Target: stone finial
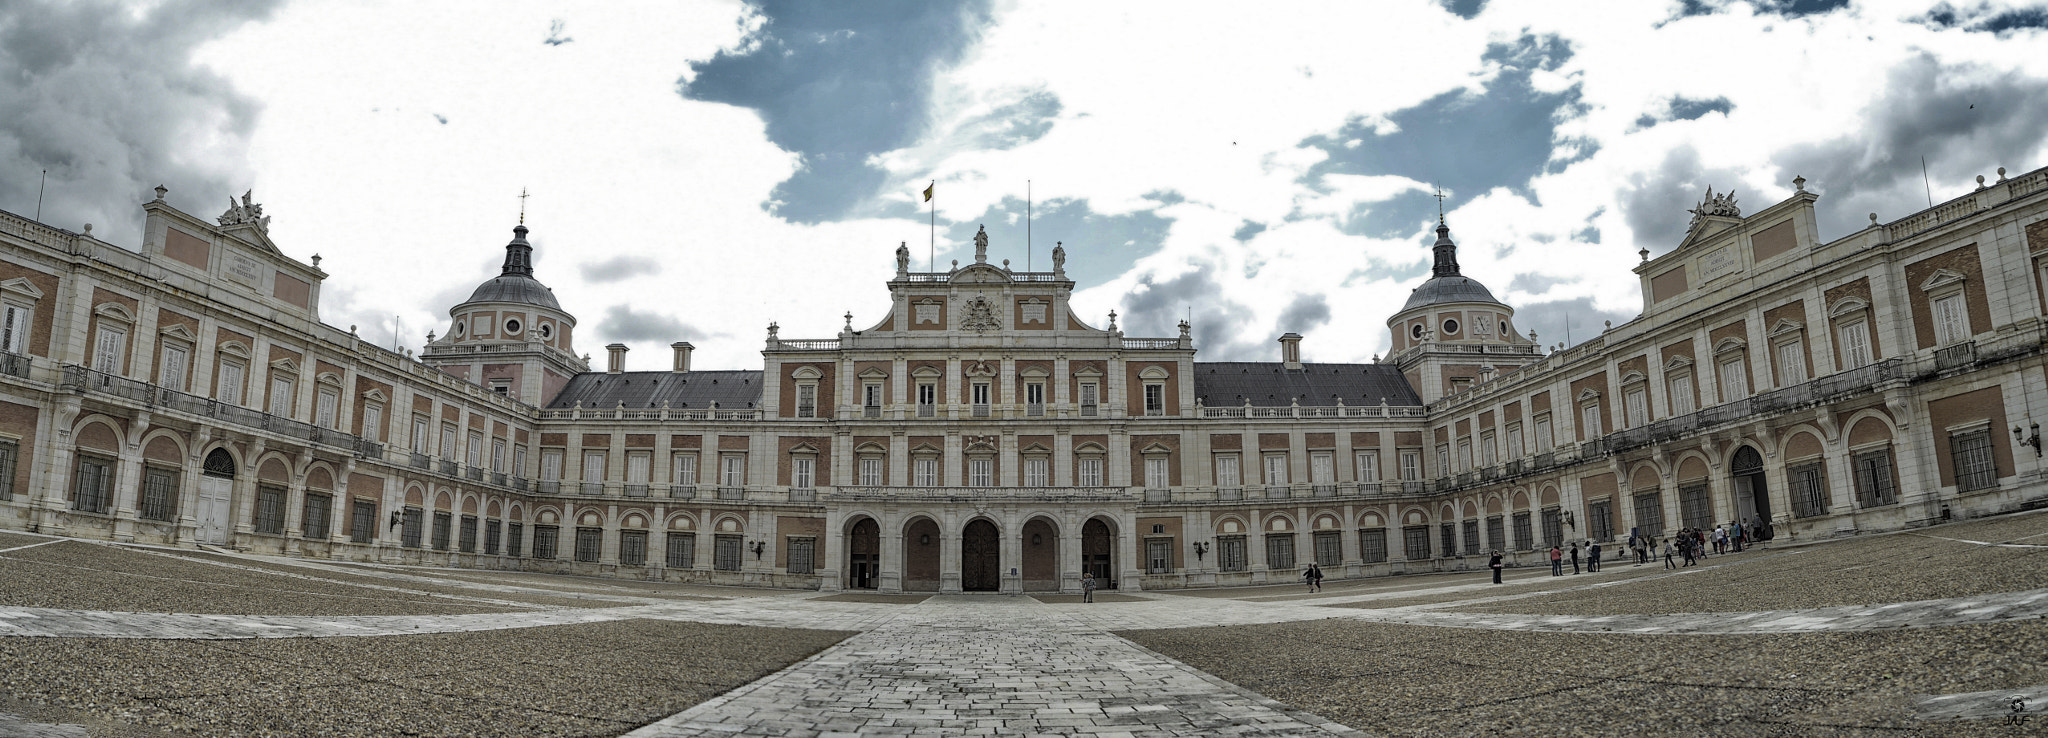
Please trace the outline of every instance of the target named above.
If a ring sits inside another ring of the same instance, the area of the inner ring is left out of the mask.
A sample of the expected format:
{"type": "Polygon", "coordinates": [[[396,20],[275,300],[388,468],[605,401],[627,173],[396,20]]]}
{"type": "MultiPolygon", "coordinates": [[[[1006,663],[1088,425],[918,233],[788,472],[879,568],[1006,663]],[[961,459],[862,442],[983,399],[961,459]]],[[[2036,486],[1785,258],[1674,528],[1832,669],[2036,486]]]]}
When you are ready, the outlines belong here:
{"type": "Polygon", "coordinates": [[[1117,329],[1116,321],[1117,317],[1117,313],[1113,309],[1108,313],[1109,325],[1108,329],[1111,331],[1116,331],[1117,329]]]}
{"type": "Polygon", "coordinates": [[[2003,182],[2007,180],[2006,173],[2006,169],[2003,167],[1999,167],[1996,171],[1998,175],[1998,181],[2003,182]]]}
{"type": "Polygon", "coordinates": [[[1612,326],[1612,320],[1608,320],[1603,322],[1606,330],[1611,330],[1612,326]]]}
{"type": "Polygon", "coordinates": [[[1986,188],[1985,182],[1986,178],[1984,175],[1977,175],[1975,178],[1976,186],[1976,190],[1982,190],[1986,188]]]}
{"type": "Polygon", "coordinates": [[[1797,192],[1805,192],[1805,187],[1806,179],[1802,176],[1795,176],[1793,183],[1797,192]]]}
{"type": "Polygon", "coordinates": [[[1871,227],[1876,227],[1879,225],[1878,220],[1878,213],[1872,212],[1868,214],[1871,227]]]}
{"type": "Polygon", "coordinates": [[[311,263],[314,268],[318,269],[323,258],[317,253],[311,256],[311,263]]]}
{"type": "Polygon", "coordinates": [[[1185,339],[1191,337],[1191,323],[1187,320],[1181,320],[1178,324],[1180,338],[1185,339]]]}
{"type": "Polygon", "coordinates": [[[163,202],[168,191],[166,187],[160,184],[154,188],[155,196],[154,202],[163,202]]]}
{"type": "Polygon", "coordinates": [[[1646,247],[1639,250],[1639,255],[1642,262],[1646,262],[1649,258],[1650,252],[1646,247]]]}
{"type": "Polygon", "coordinates": [[[1529,333],[1529,340],[1533,343],[1537,341],[1538,335],[1536,331],[1533,328],[1529,333]]]}
{"type": "Polygon", "coordinates": [[[427,342],[430,343],[434,342],[435,338],[435,332],[431,331],[427,334],[427,342]]]}
{"type": "Polygon", "coordinates": [[[771,321],[767,329],[769,340],[778,340],[779,324],[775,322],[771,321]]]}
{"type": "Polygon", "coordinates": [[[90,222],[83,225],[83,235],[91,238],[93,226],[90,222]]]}
{"type": "Polygon", "coordinates": [[[852,332],[852,322],[853,315],[849,310],[844,314],[845,322],[844,329],[848,332],[852,332]]]}

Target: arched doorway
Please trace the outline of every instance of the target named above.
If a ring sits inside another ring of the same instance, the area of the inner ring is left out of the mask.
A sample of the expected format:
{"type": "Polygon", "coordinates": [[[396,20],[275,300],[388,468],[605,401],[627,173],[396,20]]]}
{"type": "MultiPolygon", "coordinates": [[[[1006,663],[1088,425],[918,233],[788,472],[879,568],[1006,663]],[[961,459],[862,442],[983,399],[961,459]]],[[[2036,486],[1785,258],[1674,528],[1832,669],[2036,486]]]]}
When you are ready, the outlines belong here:
{"type": "Polygon", "coordinates": [[[200,542],[225,546],[231,518],[233,481],[237,472],[237,466],[231,454],[224,448],[215,448],[204,459],[200,481],[196,497],[196,536],[200,542]]]}
{"type": "Polygon", "coordinates": [[[1033,518],[1024,525],[1021,533],[1022,567],[1022,586],[1025,591],[1056,591],[1060,588],[1059,573],[1059,545],[1057,531],[1051,522],[1044,518],[1033,518]]]}
{"type": "Polygon", "coordinates": [[[1109,525],[1099,518],[1087,520],[1082,532],[1082,572],[1094,575],[1099,588],[1116,589],[1114,552],[1116,539],[1114,532],[1109,525]]]}
{"type": "Polygon", "coordinates": [[[1731,462],[1731,474],[1734,486],[1737,521],[1749,529],[1750,536],[1758,540],[1769,540],[1772,536],[1769,520],[1772,514],[1761,455],[1754,447],[1744,446],[1736,452],[1731,462]]]}
{"type": "Polygon", "coordinates": [[[847,535],[847,555],[848,567],[846,588],[851,589],[876,589],[878,584],[879,564],[879,525],[873,518],[864,517],[852,526],[847,535]]]}
{"type": "Polygon", "coordinates": [[[919,517],[906,525],[903,543],[903,573],[902,590],[936,592],[940,586],[940,570],[941,534],[937,523],[929,517],[919,517]]]}
{"type": "Polygon", "coordinates": [[[998,591],[1000,587],[1000,532],[990,520],[979,518],[968,523],[963,532],[961,543],[961,587],[963,591],[998,591]]]}

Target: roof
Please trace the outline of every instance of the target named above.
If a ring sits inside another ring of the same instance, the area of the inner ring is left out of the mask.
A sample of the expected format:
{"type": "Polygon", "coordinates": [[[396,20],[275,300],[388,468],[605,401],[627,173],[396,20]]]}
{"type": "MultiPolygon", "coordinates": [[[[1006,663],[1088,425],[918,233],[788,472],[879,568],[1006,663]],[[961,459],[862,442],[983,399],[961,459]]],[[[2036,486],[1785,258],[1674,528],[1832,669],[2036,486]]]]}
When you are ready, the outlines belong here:
{"type": "Polygon", "coordinates": [[[542,306],[557,311],[562,311],[551,290],[534,278],[531,256],[532,249],[525,237],[529,231],[522,224],[514,228],[514,237],[506,246],[507,254],[500,275],[481,284],[464,304],[480,302],[502,302],[542,306]]]}
{"type": "Polygon", "coordinates": [[[1500,304],[1487,288],[1475,280],[1461,275],[1432,277],[1414,290],[1404,306],[1402,312],[1424,306],[1437,304],[1479,302],[1500,304]]]}
{"type": "Polygon", "coordinates": [[[1248,398],[1253,406],[1288,406],[1298,398],[1302,406],[1335,406],[1340,397],[1346,406],[1360,406],[1385,404],[1392,406],[1419,406],[1423,403],[1394,364],[1335,364],[1305,363],[1301,369],[1286,369],[1281,362],[1196,362],[1194,366],[1195,395],[1207,407],[1243,406],[1248,398]]]}
{"type": "Polygon", "coordinates": [[[591,372],[578,374],[548,403],[547,408],[571,408],[580,401],[585,408],[616,408],[622,403],[629,409],[658,408],[666,401],[671,408],[710,408],[715,401],[720,408],[743,409],[756,407],[760,399],[763,372],[756,370],[722,370],[718,371],[664,372],[629,372],[618,374],[591,372]]]}

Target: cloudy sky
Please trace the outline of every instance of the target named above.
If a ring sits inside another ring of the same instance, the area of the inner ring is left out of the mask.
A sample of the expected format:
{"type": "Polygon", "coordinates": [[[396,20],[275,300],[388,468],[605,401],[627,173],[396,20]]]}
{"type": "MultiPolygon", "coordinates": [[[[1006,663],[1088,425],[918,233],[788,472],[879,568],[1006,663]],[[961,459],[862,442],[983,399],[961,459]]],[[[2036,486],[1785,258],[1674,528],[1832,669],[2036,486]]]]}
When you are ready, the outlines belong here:
{"type": "Polygon", "coordinates": [[[209,218],[252,187],[289,255],[325,258],[324,320],[388,340],[399,318],[413,347],[480,281],[496,273],[525,188],[540,277],[579,318],[579,347],[596,355],[612,340],[634,345],[631,369],[664,368],[667,342],[694,341],[704,368],[752,368],[770,320],[789,338],[832,336],[850,310],[861,327],[881,318],[896,244],[909,241],[917,270],[927,261],[930,213],[917,193],[937,180],[937,263],[971,259],[970,234],[986,225],[993,258],[1044,268],[1054,241],[1066,243],[1078,310],[1099,326],[1114,308],[1127,335],[1166,335],[1190,312],[1204,359],[1269,358],[1278,333],[1301,332],[1311,361],[1363,361],[1387,349],[1385,319],[1426,274],[1440,185],[1463,263],[1549,344],[1637,314],[1636,250],[1669,251],[1707,186],[1755,210],[1787,196],[1796,175],[1819,193],[1824,238],[1852,233],[1873,210],[1888,221],[1968,190],[1976,176],[2048,166],[2048,7],[2041,0],[1921,2],[1806,0],[1381,0],[1324,4],[987,2],[679,3],[13,0],[0,6],[0,209],[32,215],[44,169],[43,221],[135,248],[150,187],[167,184],[172,204],[209,218]],[[1036,204],[1026,253],[1026,184],[1036,204]]]}

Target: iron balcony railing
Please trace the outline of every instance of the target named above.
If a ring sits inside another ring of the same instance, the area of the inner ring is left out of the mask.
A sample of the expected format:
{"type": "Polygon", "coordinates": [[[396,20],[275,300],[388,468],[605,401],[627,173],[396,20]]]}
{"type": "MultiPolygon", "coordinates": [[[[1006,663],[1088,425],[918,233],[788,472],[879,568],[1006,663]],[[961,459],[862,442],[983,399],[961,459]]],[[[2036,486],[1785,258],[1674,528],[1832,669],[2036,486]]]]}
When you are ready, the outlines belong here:
{"type": "Polygon", "coordinates": [[[149,407],[168,409],[285,436],[307,442],[343,448],[355,454],[364,448],[360,438],[352,434],[205,398],[97,371],[81,366],[63,365],[60,388],[117,397],[149,407]]]}
{"type": "Polygon", "coordinates": [[[1146,488],[1143,493],[1145,502],[1152,503],[1162,503],[1170,501],[1171,497],[1171,490],[1167,488],[1146,488]]]}
{"type": "Polygon", "coordinates": [[[33,363],[33,359],[29,356],[4,351],[0,351],[0,373],[25,379],[29,378],[33,363]]]}
{"type": "Polygon", "coordinates": [[[453,477],[458,474],[458,466],[456,462],[452,460],[437,460],[437,467],[438,473],[445,476],[453,477]]]}
{"type": "Polygon", "coordinates": [[[669,497],[673,499],[694,499],[696,496],[696,487],[693,485],[670,485],[668,493],[669,497]]]}
{"type": "Polygon", "coordinates": [[[740,487],[721,486],[717,488],[717,499],[722,500],[739,500],[744,499],[744,488],[740,487]]]}
{"type": "Polygon", "coordinates": [[[481,467],[469,466],[464,471],[464,475],[468,480],[481,482],[484,478],[484,471],[481,467]]]}
{"type": "Polygon", "coordinates": [[[789,502],[812,502],[816,500],[817,494],[816,488],[791,488],[788,493],[789,502]]]}
{"type": "Polygon", "coordinates": [[[1316,484],[1312,486],[1312,495],[1315,497],[1333,497],[1337,495],[1337,486],[1333,484],[1316,484]]]}
{"type": "Polygon", "coordinates": [[[1975,363],[1977,359],[1977,344],[1973,341],[1966,341],[1936,350],[1935,355],[1936,370],[1945,370],[1968,365],[1975,363]]]}
{"type": "Polygon", "coordinates": [[[1244,498],[1243,489],[1240,487],[1218,487],[1217,492],[1218,500],[1229,501],[1240,500],[1244,498]]]}
{"type": "Polygon", "coordinates": [[[556,495],[560,493],[560,481],[540,481],[537,485],[537,490],[540,494],[549,495],[556,495]]]}
{"type": "Polygon", "coordinates": [[[410,455],[410,466],[423,470],[431,468],[431,459],[427,454],[413,451],[410,455]]]}
{"type": "Polygon", "coordinates": [[[603,493],[603,487],[602,483],[596,482],[584,482],[580,484],[580,493],[584,496],[601,496],[603,493]]]}
{"type": "Polygon", "coordinates": [[[645,484],[626,484],[624,487],[624,496],[629,497],[639,497],[643,498],[649,496],[649,485],[645,484]]]}

